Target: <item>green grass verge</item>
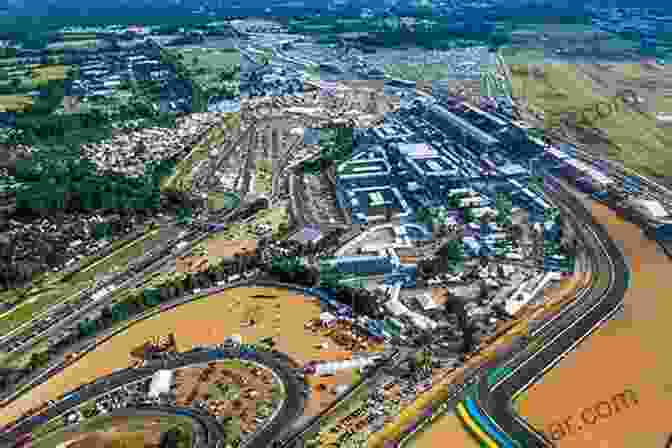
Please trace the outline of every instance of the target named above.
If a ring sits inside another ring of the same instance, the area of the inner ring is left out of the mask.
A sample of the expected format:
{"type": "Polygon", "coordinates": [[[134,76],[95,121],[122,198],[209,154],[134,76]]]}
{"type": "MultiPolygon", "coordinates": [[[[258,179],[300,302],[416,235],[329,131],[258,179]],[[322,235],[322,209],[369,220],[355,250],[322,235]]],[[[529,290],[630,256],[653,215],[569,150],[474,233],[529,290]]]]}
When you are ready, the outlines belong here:
{"type": "Polygon", "coordinates": [[[33,347],[27,352],[22,354],[14,354],[0,353],[0,364],[4,367],[15,368],[19,369],[27,367],[29,361],[33,353],[37,353],[44,350],[48,347],[48,341],[44,340],[33,347]]]}
{"type": "Polygon", "coordinates": [[[86,287],[88,282],[84,281],[80,281],[76,283],[63,284],[59,287],[55,287],[45,292],[41,292],[40,298],[28,299],[36,301],[30,303],[26,303],[18,306],[15,310],[0,318],[0,334],[3,334],[13,329],[32,318],[32,316],[40,312],[49,306],[62,300],[63,298],[73,294],[80,289],[86,287]]]}
{"type": "Polygon", "coordinates": [[[105,272],[110,272],[115,266],[121,269],[125,269],[131,259],[141,256],[145,251],[144,242],[153,241],[160,239],[160,230],[153,233],[149,233],[140,238],[128,243],[109,256],[105,257],[104,261],[96,261],[78,272],[70,279],[70,282],[80,282],[94,279],[97,274],[105,272]]]}
{"type": "Polygon", "coordinates": [[[270,194],[272,189],[272,161],[269,159],[262,159],[256,161],[256,175],[255,180],[256,185],[255,188],[258,193],[263,193],[270,194]]]}

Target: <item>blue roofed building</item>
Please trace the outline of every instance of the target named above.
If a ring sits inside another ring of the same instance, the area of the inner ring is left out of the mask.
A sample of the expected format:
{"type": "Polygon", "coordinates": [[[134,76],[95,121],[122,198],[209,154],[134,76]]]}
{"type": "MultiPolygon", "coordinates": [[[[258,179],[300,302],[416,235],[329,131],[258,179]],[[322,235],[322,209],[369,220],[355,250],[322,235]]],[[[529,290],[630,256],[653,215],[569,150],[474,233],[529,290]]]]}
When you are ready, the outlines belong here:
{"type": "Polygon", "coordinates": [[[366,275],[390,273],[396,269],[389,256],[345,256],[326,261],[330,264],[335,267],[340,274],[366,275]]]}

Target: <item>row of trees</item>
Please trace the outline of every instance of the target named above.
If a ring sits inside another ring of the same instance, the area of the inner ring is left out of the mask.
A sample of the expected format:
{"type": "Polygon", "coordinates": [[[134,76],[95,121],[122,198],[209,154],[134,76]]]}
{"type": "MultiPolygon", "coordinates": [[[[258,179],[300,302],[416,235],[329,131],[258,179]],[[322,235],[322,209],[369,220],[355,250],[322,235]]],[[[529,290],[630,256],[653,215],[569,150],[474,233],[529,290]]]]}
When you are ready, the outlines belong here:
{"type": "Polygon", "coordinates": [[[161,195],[159,184],[161,179],[172,171],[175,163],[171,160],[166,160],[156,163],[151,161],[147,166],[145,175],[138,178],[115,174],[97,175],[95,164],[87,159],[76,160],[72,158],[59,160],[52,155],[48,157],[39,157],[29,160],[18,160],[16,166],[16,179],[25,184],[17,193],[17,210],[28,210],[44,214],[51,210],[126,210],[155,210],[159,208],[161,195]]]}
{"type": "Polygon", "coordinates": [[[341,127],[343,128],[324,129],[320,130],[320,138],[319,145],[321,149],[321,153],[318,158],[308,161],[303,162],[302,169],[307,174],[316,174],[323,171],[334,164],[348,159],[352,157],[353,145],[353,128],[349,127],[341,127]]]}
{"type": "Polygon", "coordinates": [[[236,255],[234,264],[224,259],[212,264],[204,271],[196,273],[184,273],[170,278],[155,287],[133,292],[121,300],[102,309],[99,316],[93,319],[87,318],[77,324],[67,337],[43,351],[34,353],[31,357],[26,374],[46,366],[56,355],[79,341],[153,308],[171,299],[185,295],[197,288],[205,288],[212,287],[216,282],[224,279],[226,275],[241,273],[257,263],[256,257],[248,255],[236,255]]]}
{"type": "Polygon", "coordinates": [[[318,279],[319,274],[315,269],[307,265],[305,259],[298,257],[283,257],[277,256],[272,259],[269,273],[278,277],[280,281],[287,283],[298,284],[308,287],[314,286],[318,279]]]}

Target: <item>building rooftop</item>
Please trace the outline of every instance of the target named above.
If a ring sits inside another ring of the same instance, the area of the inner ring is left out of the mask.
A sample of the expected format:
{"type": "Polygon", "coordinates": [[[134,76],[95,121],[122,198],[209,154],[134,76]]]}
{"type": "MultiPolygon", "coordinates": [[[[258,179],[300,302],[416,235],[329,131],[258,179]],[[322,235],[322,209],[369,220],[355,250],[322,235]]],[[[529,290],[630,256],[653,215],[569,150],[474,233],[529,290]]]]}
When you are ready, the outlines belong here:
{"type": "Polygon", "coordinates": [[[652,219],[663,219],[669,217],[668,213],[662,205],[656,200],[635,199],[630,202],[632,207],[637,209],[648,215],[652,219]]]}
{"type": "Polygon", "coordinates": [[[401,154],[408,157],[415,158],[419,158],[436,157],[440,154],[430,145],[426,143],[397,143],[396,145],[401,154]]]}

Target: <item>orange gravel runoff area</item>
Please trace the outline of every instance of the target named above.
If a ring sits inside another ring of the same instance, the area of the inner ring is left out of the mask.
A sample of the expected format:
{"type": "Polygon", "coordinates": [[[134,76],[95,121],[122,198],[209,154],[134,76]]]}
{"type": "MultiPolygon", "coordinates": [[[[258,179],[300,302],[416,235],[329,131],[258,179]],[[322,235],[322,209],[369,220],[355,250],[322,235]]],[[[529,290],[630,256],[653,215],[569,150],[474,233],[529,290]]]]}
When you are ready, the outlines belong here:
{"type": "Polygon", "coordinates": [[[151,338],[173,332],[176,339],[177,351],[184,352],[195,346],[222,343],[225,337],[234,334],[240,334],[244,343],[254,343],[265,337],[274,337],[277,350],[287,354],[301,365],[311,360],[329,356],[330,350],[320,349],[319,345],[326,342],[330,348],[337,349],[331,339],[304,329],[304,322],[319,317],[320,307],[316,299],[283,289],[263,287],[231,288],[221,293],[197,300],[158,314],[131,326],[125,333],[119,334],[68,367],[61,373],[45,382],[3,409],[0,415],[0,425],[4,425],[14,420],[22,413],[48,400],[55,399],[62,394],[99,377],[130,366],[132,359],[130,355],[131,350],[151,338]],[[248,327],[244,322],[253,316],[257,324],[248,327]],[[274,298],[253,298],[254,295],[276,296],[274,298]]]}
{"type": "Polygon", "coordinates": [[[450,413],[439,418],[427,429],[409,441],[403,448],[424,448],[447,447],[472,448],[479,448],[480,444],[468,433],[457,415],[450,413]]]}
{"type": "Polygon", "coordinates": [[[624,312],[615,319],[599,329],[573,352],[569,354],[537,384],[532,387],[516,401],[519,412],[535,427],[542,431],[561,448],[599,448],[664,447],[672,429],[667,415],[672,399],[671,362],[661,338],[667,328],[672,311],[672,303],[670,299],[672,263],[655,241],[648,240],[636,225],[626,222],[605,206],[591,202],[592,212],[598,222],[604,225],[611,237],[621,248],[631,269],[631,285],[624,298],[624,312]]]}

